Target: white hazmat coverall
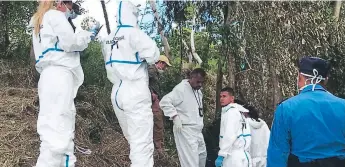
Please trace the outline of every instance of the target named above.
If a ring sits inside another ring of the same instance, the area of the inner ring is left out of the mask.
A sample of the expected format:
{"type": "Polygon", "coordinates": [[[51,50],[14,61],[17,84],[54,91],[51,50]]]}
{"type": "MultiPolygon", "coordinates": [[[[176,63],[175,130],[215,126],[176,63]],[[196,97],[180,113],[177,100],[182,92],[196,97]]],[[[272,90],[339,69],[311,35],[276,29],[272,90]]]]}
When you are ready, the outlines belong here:
{"type": "Polygon", "coordinates": [[[250,153],[252,160],[253,167],[266,167],[267,161],[267,151],[269,142],[270,132],[270,131],[265,121],[259,118],[259,122],[253,119],[249,118],[247,118],[247,120],[250,126],[251,136],[252,136],[251,140],[250,153]]]}
{"type": "Polygon", "coordinates": [[[205,167],[207,155],[206,148],[202,132],[203,126],[203,117],[199,113],[199,108],[202,108],[202,92],[199,90],[193,90],[188,80],[184,80],[176,86],[174,88],[171,92],[162,98],[160,105],[164,113],[164,115],[171,118],[176,115],[181,118],[182,124],[182,129],[180,133],[174,129],[174,136],[179,158],[181,167],[205,167]]]}
{"type": "Polygon", "coordinates": [[[115,112],[124,135],[128,141],[130,146],[130,153],[129,157],[131,161],[131,167],[153,167],[153,153],[154,149],[153,142],[153,116],[151,106],[151,94],[148,85],[149,78],[147,68],[149,64],[153,64],[158,61],[160,53],[156,43],[146,34],[137,27],[137,18],[138,14],[137,7],[128,1],[120,1],[118,9],[118,24],[117,29],[110,34],[103,42],[103,53],[105,57],[105,63],[108,79],[114,84],[112,90],[111,99],[115,112]]]}
{"type": "Polygon", "coordinates": [[[91,40],[90,37],[92,33],[83,30],[79,34],[75,34],[64,13],[57,10],[51,9],[44,14],[40,28],[40,32],[36,35],[34,32],[32,19],[30,23],[32,29],[33,45],[36,61],[36,68],[40,75],[38,86],[39,104],[39,113],[37,123],[37,130],[41,140],[40,149],[40,153],[35,167],[75,167],[76,158],[74,155],[74,141],[75,119],[76,111],[74,103],[78,88],[83,82],[84,76],[80,62],[80,56],[78,51],[83,51],[91,40]]]}
{"type": "Polygon", "coordinates": [[[249,154],[251,139],[250,128],[248,123],[242,113],[245,112],[250,112],[242,106],[236,103],[232,103],[222,108],[221,118],[220,135],[219,147],[220,149],[218,155],[224,157],[223,167],[250,167],[252,166],[251,162],[251,158],[249,154]]]}

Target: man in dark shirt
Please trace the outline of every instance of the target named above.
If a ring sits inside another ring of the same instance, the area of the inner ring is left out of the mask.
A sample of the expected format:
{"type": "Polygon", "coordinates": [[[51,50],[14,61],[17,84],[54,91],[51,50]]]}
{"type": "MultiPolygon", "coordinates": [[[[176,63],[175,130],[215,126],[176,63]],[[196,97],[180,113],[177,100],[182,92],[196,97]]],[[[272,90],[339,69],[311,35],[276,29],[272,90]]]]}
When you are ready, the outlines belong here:
{"type": "Polygon", "coordinates": [[[164,148],[164,121],[163,123],[164,117],[162,111],[160,108],[159,103],[160,95],[161,95],[159,83],[159,74],[163,72],[167,67],[171,65],[167,57],[163,55],[161,55],[158,62],[153,65],[148,66],[149,80],[149,87],[151,92],[152,98],[152,109],[154,117],[154,118],[153,139],[155,147],[158,152],[162,152],[164,148]]]}

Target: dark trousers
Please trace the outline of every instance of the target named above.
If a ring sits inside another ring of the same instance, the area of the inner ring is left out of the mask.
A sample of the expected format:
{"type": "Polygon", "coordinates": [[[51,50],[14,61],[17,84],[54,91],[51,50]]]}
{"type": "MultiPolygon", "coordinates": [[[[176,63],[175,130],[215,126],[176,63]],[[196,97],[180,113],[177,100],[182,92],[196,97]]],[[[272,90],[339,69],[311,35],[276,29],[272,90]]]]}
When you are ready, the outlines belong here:
{"type": "Polygon", "coordinates": [[[318,159],[311,162],[305,163],[300,163],[298,157],[292,154],[290,154],[288,161],[288,167],[345,167],[345,159],[340,159],[335,157],[322,159],[318,159]]]}

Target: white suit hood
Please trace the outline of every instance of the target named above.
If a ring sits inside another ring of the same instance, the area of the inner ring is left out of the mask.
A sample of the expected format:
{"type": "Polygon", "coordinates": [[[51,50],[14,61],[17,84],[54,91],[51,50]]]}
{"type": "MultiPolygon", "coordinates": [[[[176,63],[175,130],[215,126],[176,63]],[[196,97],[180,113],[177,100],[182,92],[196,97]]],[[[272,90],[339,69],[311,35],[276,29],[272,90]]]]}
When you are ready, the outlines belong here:
{"type": "Polygon", "coordinates": [[[133,4],[132,2],[128,1],[121,1],[119,2],[118,15],[118,25],[129,25],[135,27],[136,27],[138,19],[138,7],[133,4]]]}
{"type": "Polygon", "coordinates": [[[260,122],[255,121],[257,120],[252,119],[248,119],[248,122],[251,127],[255,129],[259,129],[260,128],[265,124],[263,120],[259,118],[259,120],[260,122]]]}
{"type": "Polygon", "coordinates": [[[226,111],[231,108],[235,108],[239,110],[240,112],[247,113],[250,111],[248,110],[241,105],[240,105],[236,103],[232,103],[222,108],[222,111],[226,111]]]}

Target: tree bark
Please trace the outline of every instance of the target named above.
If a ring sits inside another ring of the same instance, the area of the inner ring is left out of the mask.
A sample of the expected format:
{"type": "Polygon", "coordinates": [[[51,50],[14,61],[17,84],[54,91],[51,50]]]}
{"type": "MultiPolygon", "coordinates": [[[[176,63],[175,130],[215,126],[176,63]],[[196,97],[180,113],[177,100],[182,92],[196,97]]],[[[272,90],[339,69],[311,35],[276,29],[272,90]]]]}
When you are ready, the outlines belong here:
{"type": "Polygon", "coordinates": [[[196,12],[193,16],[192,24],[191,39],[190,37],[191,42],[190,40],[191,44],[191,51],[194,58],[195,58],[199,65],[200,64],[202,63],[202,61],[198,54],[196,53],[195,48],[195,42],[194,38],[196,23],[196,12]]]}
{"type": "Polygon", "coordinates": [[[263,100],[264,98],[262,106],[266,109],[268,108],[267,103],[268,105],[267,100],[268,95],[269,73],[269,69],[268,64],[269,60],[267,55],[260,55],[260,57],[262,61],[262,74],[263,72],[262,79],[262,94],[264,95],[263,100]]]}
{"type": "Polygon", "coordinates": [[[154,13],[154,15],[158,29],[158,31],[160,34],[161,39],[163,44],[165,56],[168,56],[166,57],[170,58],[170,47],[167,39],[164,34],[164,31],[162,23],[161,23],[159,15],[157,11],[155,1],[150,0],[149,2],[154,13]]]}
{"type": "Polygon", "coordinates": [[[341,9],[341,6],[342,2],[338,0],[335,2],[335,3],[333,11],[333,15],[336,22],[338,22],[341,9]]]}
{"type": "Polygon", "coordinates": [[[279,82],[278,78],[277,77],[275,65],[272,63],[274,63],[273,59],[270,63],[270,68],[269,66],[270,74],[270,75],[272,79],[271,82],[272,80],[273,89],[272,93],[274,94],[272,94],[273,100],[273,108],[275,109],[277,104],[282,100],[282,93],[280,89],[279,82]]]}
{"type": "Polygon", "coordinates": [[[216,92],[216,108],[215,119],[216,121],[219,117],[220,119],[221,107],[220,102],[220,98],[218,98],[218,94],[219,95],[222,88],[222,82],[223,76],[222,65],[223,67],[222,63],[221,58],[220,56],[218,59],[218,66],[217,75],[216,92]]]}
{"type": "MultiPolygon", "coordinates": [[[[232,88],[236,87],[235,86],[235,60],[233,56],[230,52],[227,43],[226,50],[227,57],[228,63],[228,82],[229,80],[228,86],[232,88]]],[[[231,8],[230,3],[227,3],[225,16],[225,26],[229,27],[231,22],[231,8]]],[[[226,32],[225,35],[227,35],[226,32]]],[[[229,41],[226,42],[229,43],[229,41]]]]}
{"type": "Polygon", "coordinates": [[[101,3],[103,12],[106,25],[108,35],[109,34],[110,34],[111,31],[110,28],[108,17],[106,7],[104,0],[101,0],[101,3]]]}

